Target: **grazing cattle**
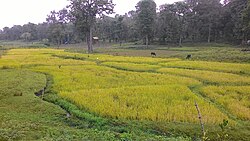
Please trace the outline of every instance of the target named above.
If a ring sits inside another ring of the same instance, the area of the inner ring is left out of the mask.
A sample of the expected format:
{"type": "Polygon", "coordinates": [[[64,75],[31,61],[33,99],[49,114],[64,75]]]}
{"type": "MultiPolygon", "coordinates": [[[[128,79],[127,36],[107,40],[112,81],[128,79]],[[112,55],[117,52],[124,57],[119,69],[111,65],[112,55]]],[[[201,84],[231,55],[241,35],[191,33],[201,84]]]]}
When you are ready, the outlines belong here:
{"type": "Polygon", "coordinates": [[[156,53],[155,52],[151,52],[151,56],[156,56],[156,53]]]}
{"type": "Polygon", "coordinates": [[[192,57],[191,53],[190,55],[189,53],[186,58],[187,59],[191,59],[192,57]]]}
{"type": "Polygon", "coordinates": [[[38,97],[43,95],[44,93],[44,89],[41,90],[37,92],[35,92],[35,95],[38,96],[38,97]]]}
{"type": "Polygon", "coordinates": [[[61,65],[59,65],[58,67],[60,70],[61,66],[61,65]]]}
{"type": "Polygon", "coordinates": [[[250,45],[250,40],[248,40],[247,43],[247,45],[250,45]]]}

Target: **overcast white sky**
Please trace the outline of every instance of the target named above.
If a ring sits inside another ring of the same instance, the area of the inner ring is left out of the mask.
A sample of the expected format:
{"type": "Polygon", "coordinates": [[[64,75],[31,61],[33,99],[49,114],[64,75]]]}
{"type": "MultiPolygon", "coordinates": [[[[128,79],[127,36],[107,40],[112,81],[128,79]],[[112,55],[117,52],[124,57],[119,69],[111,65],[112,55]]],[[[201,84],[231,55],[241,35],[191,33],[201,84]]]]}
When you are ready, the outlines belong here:
{"type": "MultiPolygon", "coordinates": [[[[68,1],[66,0],[0,0],[0,29],[7,26],[7,27],[11,27],[14,25],[21,25],[25,24],[29,22],[34,23],[41,23],[45,21],[47,16],[50,12],[50,11],[55,10],[57,11],[63,8],[67,5],[68,5],[68,1]]],[[[118,14],[123,14],[131,10],[134,10],[136,5],[139,0],[113,0],[113,4],[114,2],[116,4],[115,8],[115,12],[118,14]]],[[[167,3],[172,3],[178,1],[182,1],[180,0],[155,0],[158,6],[167,3]]]]}

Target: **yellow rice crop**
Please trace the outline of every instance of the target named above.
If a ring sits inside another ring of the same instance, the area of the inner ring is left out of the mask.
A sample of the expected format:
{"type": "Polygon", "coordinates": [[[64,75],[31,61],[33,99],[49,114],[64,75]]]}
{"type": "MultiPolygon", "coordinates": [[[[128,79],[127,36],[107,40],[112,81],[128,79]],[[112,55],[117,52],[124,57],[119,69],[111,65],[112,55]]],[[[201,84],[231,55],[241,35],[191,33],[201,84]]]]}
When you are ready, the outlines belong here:
{"type": "Polygon", "coordinates": [[[59,50],[43,49],[14,49],[9,51],[8,51],[7,55],[3,56],[0,62],[0,67],[6,66],[15,68],[20,67],[21,67],[24,65],[43,65],[50,66],[69,65],[84,65],[88,64],[88,65],[92,64],[96,64],[93,62],[89,62],[76,60],[70,59],[61,59],[57,57],[55,57],[51,56],[57,53],[63,52],[63,50],[59,50]]]}
{"type": "Polygon", "coordinates": [[[250,84],[250,77],[229,73],[249,73],[250,67],[246,64],[220,63],[200,61],[180,61],[180,59],[171,59],[143,57],[129,57],[93,54],[84,54],[64,52],[64,50],[46,49],[14,49],[7,52],[7,54],[0,59],[0,68],[3,67],[19,68],[51,74],[54,80],[53,89],[61,96],[77,104],[78,106],[100,115],[108,117],[119,118],[158,121],[165,121],[169,122],[173,121],[184,122],[198,122],[197,113],[194,105],[194,101],[198,101],[205,123],[217,123],[228,117],[212,104],[195,95],[188,87],[202,86],[201,81],[210,82],[225,86],[208,86],[201,88],[201,92],[222,105],[232,113],[240,118],[249,120],[249,86],[239,86],[250,84]],[[185,68],[198,69],[200,70],[178,69],[176,68],[185,68]],[[75,60],[72,58],[79,58],[83,60],[75,60]],[[161,68],[166,67],[175,67],[173,68],[161,68]]]}
{"type": "Polygon", "coordinates": [[[176,85],[161,85],[156,86],[152,85],[153,86],[146,86],[124,87],[108,89],[97,89],[69,92],[61,92],[60,95],[70,100],[84,108],[106,117],[119,118],[132,119],[145,120],[160,121],[164,121],[171,122],[169,121],[184,122],[199,122],[197,116],[197,112],[194,106],[194,101],[198,102],[203,114],[203,120],[207,123],[218,123],[222,120],[228,117],[222,113],[216,108],[214,106],[207,103],[199,98],[189,90],[186,86],[176,85]]]}
{"type": "Polygon", "coordinates": [[[50,74],[54,76],[55,86],[54,86],[58,92],[63,91],[75,91],[89,89],[117,88],[125,86],[132,86],[155,85],[164,85],[177,84],[189,86],[197,85],[202,84],[198,81],[190,78],[184,78],[179,76],[175,76],[166,74],[162,74],[142,72],[132,72],[124,71],[106,67],[94,65],[86,65],[82,66],[62,66],[60,70],[56,65],[55,67],[49,66],[45,66],[35,67],[31,70],[45,72],[50,74]]]}
{"type": "Polygon", "coordinates": [[[249,120],[250,120],[250,86],[208,86],[203,88],[202,87],[202,92],[213,100],[221,104],[222,105],[232,113],[242,119],[249,120]]]}
{"type": "Polygon", "coordinates": [[[116,62],[105,62],[101,64],[103,65],[116,68],[125,70],[136,71],[153,71],[161,67],[161,66],[154,65],[144,64],[127,63],[116,62]]]}
{"type": "Polygon", "coordinates": [[[162,63],[160,64],[166,67],[172,67],[192,69],[210,70],[211,71],[219,71],[233,73],[243,73],[250,74],[250,64],[246,64],[232,63],[212,62],[202,61],[170,61],[172,62],[162,63]]]}
{"type": "Polygon", "coordinates": [[[174,74],[182,76],[190,77],[198,79],[204,81],[218,83],[225,84],[229,83],[233,83],[238,85],[241,84],[246,84],[244,83],[250,84],[250,77],[243,76],[235,74],[226,73],[220,72],[215,72],[199,70],[180,69],[174,68],[161,68],[163,69],[159,69],[158,72],[165,73],[174,74]]]}
{"type": "Polygon", "coordinates": [[[97,61],[97,60],[101,62],[120,62],[135,63],[152,64],[156,64],[166,62],[176,61],[180,61],[180,59],[176,58],[159,58],[141,57],[135,57],[117,56],[108,55],[98,54],[85,54],[75,53],[61,52],[56,55],[58,55],[64,57],[66,56],[77,57],[89,60],[90,61],[97,61]]]}

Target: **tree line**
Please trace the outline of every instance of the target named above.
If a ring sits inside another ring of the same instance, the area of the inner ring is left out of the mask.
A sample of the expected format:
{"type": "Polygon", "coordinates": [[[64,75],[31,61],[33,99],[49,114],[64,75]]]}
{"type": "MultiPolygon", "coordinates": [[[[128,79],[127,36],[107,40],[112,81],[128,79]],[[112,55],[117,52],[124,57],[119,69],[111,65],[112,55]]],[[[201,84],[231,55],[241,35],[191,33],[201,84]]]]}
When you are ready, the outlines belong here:
{"type": "Polygon", "coordinates": [[[52,11],[47,17],[46,22],[38,24],[29,23],[24,25],[16,25],[10,28],[6,27],[0,30],[0,40],[18,40],[22,39],[26,41],[32,41],[36,40],[53,43],[58,45],[68,43],[78,43],[84,41],[88,42],[89,52],[93,51],[92,44],[92,37],[94,36],[99,37],[100,40],[107,42],[135,42],[147,45],[151,43],[164,44],[176,44],[181,46],[184,43],[217,42],[221,43],[244,44],[250,39],[250,0],[225,0],[222,4],[220,0],[186,0],[169,4],[165,4],[157,7],[155,2],[152,0],[142,0],[137,3],[136,10],[129,11],[123,15],[115,15],[115,17],[108,16],[106,15],[114,13],[113,11],[114,5],[111,0],[70,0],[70,5],[59,11],[52,11]]]}

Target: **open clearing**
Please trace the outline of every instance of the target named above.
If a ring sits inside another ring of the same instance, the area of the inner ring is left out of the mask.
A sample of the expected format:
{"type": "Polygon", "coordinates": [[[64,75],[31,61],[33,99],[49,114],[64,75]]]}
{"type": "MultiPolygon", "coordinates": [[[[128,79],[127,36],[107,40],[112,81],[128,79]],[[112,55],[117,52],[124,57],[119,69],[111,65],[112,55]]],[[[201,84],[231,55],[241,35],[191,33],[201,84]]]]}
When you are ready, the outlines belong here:
{"type": "MultiPolygon", "coordinates": [[[[231,63],[200,61],[189,61],[176,58],[129,57],[100,54],[85,54],[65,52],[64,50],[46,49],[11,49],[0,59],[1,77],[1,87],[0,96],[1,122],[3,123],[0,127],[0,139],[8,139],[10,132],[21,139],[52,139],[56,136],[48,136],[48,130],[59,131],[54,134],[62,132],[77,134],[78,138],[90,137],[94,131],[91,129],[84,129],[86,134],[80,134],[77,128],[74,130],[64,124],[68,119],[64,116],[66,113],[58,107],[35,97],[34,93],[49,85],[46,81],[46,75],[53,79],[50,90],[62,99],[75,105],[82,111],[91,115],[97,118],[123,121],[128,124],[129,121],[138,121],[144,123],[151,123],[152,128],[156,128],[157,132],[163,132],[164,134],[147,133],[142,132],[140,137],[167,140],[172,138],[164,138],[164,135],[170,132],[172,126],[179,126],[179,135],[192,136],[197,131],[199,135],[199,121],[194,104],[195,100],[199,105],[207,130],[211,132],[211,139],[217,138],[215,132],[219,131],[219,125],[224,119],[228,120],[231,128],[228,132],[230,139],[245,140],[249,139],[250,102],[250,64],[231,63]],[[26,133],[30,130],[37,131],[42,130],[37,137],[32,136],[28,137],[26,133]],[[32,111],[23,111],[21,106],[29,105],[32,111]],[[187,126],[193,125],[193,129],[185,132],[187,126]],[[44,126],[52,125],[53,120],[57,121],[53,128],[44,126]],[[17,116],[22,115],[23,117],[12,117],[13,113],[17,116]],[[44,121],[38,117],[45,117],[44,121]],[[28,128],[27,131],[19,128],[28,128]],[[17,103],[21,105],[11,106],[17,103]],[[30,117],[24,115],[29,113],[30,117]],[[16,92],[19,96],[14,96],[16,92]],[[170,125],[174,123],[179,125],[170,125]],[[32,123],[25,123],[28,121],[32,123]]],[[[121,133],[116,137],[114,131],[101,131],[104,129],[99,129],[96,133],[96,139],[103,136],[103,140],[119,138],[138,139],[132,132],[121,133]]],[[[66,110],[74,115],[74,111],[70,108],[66,110]]],[[[63,135],[61,139],[73,139],[63,135]]],[[[74,121],[81,122],[78,115],[74,121]]],[[[65,108],[62,103],[58,102],[60,106],[65,108]]]]}

